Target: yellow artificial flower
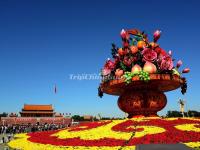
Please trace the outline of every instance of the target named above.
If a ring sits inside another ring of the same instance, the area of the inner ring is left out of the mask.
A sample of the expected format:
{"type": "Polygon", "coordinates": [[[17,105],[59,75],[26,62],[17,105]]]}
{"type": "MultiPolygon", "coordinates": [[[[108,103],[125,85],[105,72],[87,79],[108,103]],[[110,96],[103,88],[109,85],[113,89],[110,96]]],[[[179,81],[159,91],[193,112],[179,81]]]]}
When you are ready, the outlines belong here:
{"type": "Polygon", "coordinates": [[[189,131],[200,132],[200,128],[194,126],[196,125],[200,125],[198,124],[181,124],[183,125],[178,125],[174,127],[176,128],[183,131],[189,131]]]}

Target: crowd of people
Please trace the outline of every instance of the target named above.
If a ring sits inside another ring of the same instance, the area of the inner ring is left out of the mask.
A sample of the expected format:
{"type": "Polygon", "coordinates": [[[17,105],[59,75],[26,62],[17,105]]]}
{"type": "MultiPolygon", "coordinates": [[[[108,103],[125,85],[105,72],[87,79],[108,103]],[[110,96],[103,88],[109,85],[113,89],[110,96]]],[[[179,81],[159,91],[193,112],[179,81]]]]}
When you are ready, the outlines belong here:
{"type": "Polygon", "coordinates": [[[39,131],[43,131],[56,130],[68,127],[71,125],[69,124],[55,124],[51,123],[53,124],[44,123],[44,124],[37,123],[35,124],[29,124],[13,125],[0,125],[0,134],[2,138],[1,140],[0,138],[0,143],[4,143],[8,142],[13,138],[14,134],[23,133],[35,132],[39,131]]]}

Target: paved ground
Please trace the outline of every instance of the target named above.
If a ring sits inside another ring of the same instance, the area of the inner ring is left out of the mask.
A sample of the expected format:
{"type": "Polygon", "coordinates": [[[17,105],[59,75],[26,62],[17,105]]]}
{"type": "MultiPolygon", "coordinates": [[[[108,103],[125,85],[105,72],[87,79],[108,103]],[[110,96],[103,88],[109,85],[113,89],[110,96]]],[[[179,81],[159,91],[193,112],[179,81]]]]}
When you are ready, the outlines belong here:
{"type": "Polygon", "coordinates": [[[0,144],[0,150],[12,150],[6,145],[8,144],[0,144]]]}
{"type": "MultiPolygon", "coordinates": [[[[136,150],[194,150],[182,144],[149,144],[147,145],[138,145],[136,146],[136,150]]],[[[0,144],[0,150],[12,150],[14,149],[10,149],[7,145],[6,147],[6,144],[0,144]]]]}
{"type": "Polygon", "coordinates": [[[8,148],[10,147],[6,146],[8,145],[4,143],[5,144],[1,143],[2,141],[1,142],[3,136],[4,137],[8,135],[4,135],[0,134],[0,150],[13,150],[8,148]]]}
{"type": "Polygon", "coordinates": [[[136,150],[194,150],[182,144],[148,144],[146,145],[140,145],[136,146],[136,150]]]}

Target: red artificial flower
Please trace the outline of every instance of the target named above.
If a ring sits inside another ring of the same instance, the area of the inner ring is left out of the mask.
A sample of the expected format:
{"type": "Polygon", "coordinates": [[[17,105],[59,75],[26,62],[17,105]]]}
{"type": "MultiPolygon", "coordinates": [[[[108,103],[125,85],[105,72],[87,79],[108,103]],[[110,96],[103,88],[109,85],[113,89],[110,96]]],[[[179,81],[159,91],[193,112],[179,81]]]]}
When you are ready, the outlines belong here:
{"type": "Polygon", "coordinates": [[[167,55],[166,51],[163,49],[159,47],[156,47],[155,50],[158,56],[159,55],[163,56],[167,55]]]}
{"type": "Polygon", "coordinates": [[[122,28],[120,35],[123,39],[127,39],[128,41],[129,37],[129,34],[123,29],[122,28]]]}
{"type": "Polygon", "coordinates": [[[102,71],[102,75],[105,76],[109,75],[110,74],[112,70],[107,68],[103,68],[102,71]]]}
{"type": "Polygon", "coordinates": [[[145,61],[153,62],[157,57],[157,53],[153,50],[149,48],[144,48],[143,52],[142,50],[143,57],[145,61]]]}
{"type": "Polygon", "coordinates": [[[190,71],[190,69],[189,68],[185,68],[182,72],[183,73],[189,73],[190,71]]]}
{"type": "Polygon", "coordinates": [[[131,57],[130,59],[128,56],[125,56],[123,60],[123,62],[126,66],[130,67],[128,66],[131,66],[132,62],[134,62],[134,58],[131,57]]]}
{"type": "Polygon", "coordinates": [[[153,35],[154,39],[154,42],[157,42],[160,37],[161,33],[161,31],[160,30],[156,30],[153,35]]]}
{"type": "Polygon", "coordinates": [[[113,63],[113,61],[109,59],[108,61],[107,59],[105,66],[104,64],[104,68],[111,69],[109,70],[114,70],[115,69],[115,65],[116,65],[114,61],[113,63]]]}
{"type": "Polygon", "coordinates": [[[172,70],[173,66],[173,62],[171,57],[168,55],[167,55],[163,57],[162,58],[160,65],[160,69],[163,70],[172,70]]]}
{"type": "Polygon", "coordinates": [[[78,126],[71,129],[68,131],[81,131],[90,129],[99,127],[110,123],[112,121],[107,121],[103,122],[95,122],[87,123],[89,122],[83,123],[82,123],[78,126]],[[79,128],[83,126],[86,128],[79,128]]]}
{"type": "Polygon", "coordinates": [[[129,47],[129,43],[126,41],[124,42],[123,43],[123,47],[125,48],[129,47]]]}
{"type": "Polygon", "coordinates": [[[123,29],[122,28],[120,35],[123,39],[124,38],[126,37],[126,31],[123,29]]]}
{"type": "Polygon", "coordinates": [[[182,65],[182,61],[180,59],[177,63],[176,67],[178,68],[182,65]]]}

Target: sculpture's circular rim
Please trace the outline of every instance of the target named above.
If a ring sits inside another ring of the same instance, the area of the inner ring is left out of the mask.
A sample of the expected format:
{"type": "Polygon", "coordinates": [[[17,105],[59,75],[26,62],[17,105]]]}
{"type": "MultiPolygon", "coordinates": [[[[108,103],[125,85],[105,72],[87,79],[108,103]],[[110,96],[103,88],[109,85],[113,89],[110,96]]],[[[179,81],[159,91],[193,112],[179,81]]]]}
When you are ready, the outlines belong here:
{"type": "Polygon", "coordinates": [[[123,78],[119,79],[115,79],[101,84],[101,88],[104,93],[112,95],[120,95],[127,90],[157,90],[163,92],[172,91],[182,86],[180,85],[184,82],[183,80],[180,76],[176,75],[166,74],[150,74],[150,80],[147,82],[141,81],[138,76],[133,77],[132,82],[128,84],[127,84],[123,78]]]}

